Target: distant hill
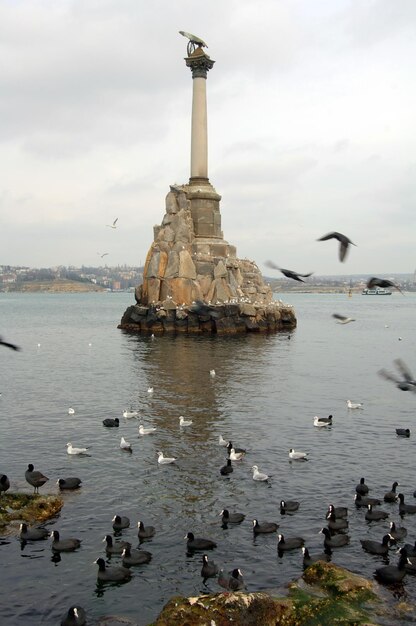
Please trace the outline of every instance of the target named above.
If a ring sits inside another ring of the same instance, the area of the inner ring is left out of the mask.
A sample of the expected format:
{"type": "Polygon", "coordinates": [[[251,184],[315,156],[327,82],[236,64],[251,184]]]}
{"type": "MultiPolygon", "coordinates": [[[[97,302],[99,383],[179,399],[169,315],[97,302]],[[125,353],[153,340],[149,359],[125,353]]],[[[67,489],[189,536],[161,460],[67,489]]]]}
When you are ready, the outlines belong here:
{"type": "Polygon", "coordinates": [[[7,286],[7,291],[12,292],[66,292],[70,293],[81,292],[101,292],[106,290],[103,287],[89,282],[84,282],[61,279],[53,279],[51,280],[42,280],[14,283],[7,286]]]}

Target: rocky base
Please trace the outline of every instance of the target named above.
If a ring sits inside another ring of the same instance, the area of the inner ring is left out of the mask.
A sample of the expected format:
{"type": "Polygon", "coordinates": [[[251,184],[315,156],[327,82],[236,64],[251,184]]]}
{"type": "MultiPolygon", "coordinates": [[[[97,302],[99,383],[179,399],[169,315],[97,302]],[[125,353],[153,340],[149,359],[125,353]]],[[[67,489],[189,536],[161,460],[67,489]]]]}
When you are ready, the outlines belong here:
{"type": "Polygon", "coordinates": [[[235,623],[241,626],[275,626],[280,623],[289,626],[305,626],[329,624],[367,625],[380,623],[379,616],[383,616],[382,624],[388,613],[378,597],[374,583],[330,563],[318,562],[306,570],[303,577],[290,585],[288,597],[278,598],[265,592],[251,593],[240,592],[214,594],[189,598],[175,597],[168,602],[152,626],[205,626],[209,625],[224,626],[235,623]]]}
{"type": "Polygon", "coordinates": [[[11,529],[19,527],[12,522],[26,522],[30,524],[37,522],[44,522],[58,515],[64,503],[62,498],[58,496],[48,495],[38,495],[20,493],[4,494],[0,499],[0,527],[3,528],[10,525],[11,529]]]}
{"type": "Polygon", "coordinates": [[[296,319],[294,310],[291,305],[280,302],[273,302],[263,306],[259,306],[249,303],[242,303],[210,305],[209,310],[202,314],[193,310],[193,306],[178,306],[173,301],[169,299],[156,305],[147,306],[139,304],[128,307],[123,316],[118,328],[134,333],[186,333],[197,334],[208,333],[222,335],[233,335],[250,332],[272,332],[290,330],[296,327],[296,319]]]}

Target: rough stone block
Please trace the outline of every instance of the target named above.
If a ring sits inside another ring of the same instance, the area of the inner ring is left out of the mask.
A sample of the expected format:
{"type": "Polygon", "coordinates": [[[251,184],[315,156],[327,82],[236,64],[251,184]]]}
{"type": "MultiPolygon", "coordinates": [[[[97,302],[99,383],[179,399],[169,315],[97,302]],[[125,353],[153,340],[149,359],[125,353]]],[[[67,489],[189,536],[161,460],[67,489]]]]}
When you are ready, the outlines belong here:
{"type": "Polygon", "coordinates": [[[239,309],[240,315],[246,316],[250,316],[254,317],[256,314],[256,309],[254,305],[247,303],[242,303],[240,304],[239,305],[239,309]]]}
{"type": "Polygon", "coordinates": [[[172,310],[176,310],[177,306],[176,302],[172,301],[174,300],[170,298],[166,298],[168,299],[163,300],[162,305],[166,312],[167,311],[172,310]]]}
{"type": "Polygon", "coordinates": [[[196,279],[197,274],[196,269],[194,263],[190,254],[187,250],[181,250],[179,253],[179,264],[178,277],[183,278],[196,279]]]}
{"type": "Polygon", "coordinates": [[[187,304],[192,302],[191,296],[192,294],[192,280],[184,278],[175,278],[170,280],[170,285],[173,299],[180,305],[184,303],[187,304]]]}
{"type": "Polygon", "coordinates": [[[194,280],[193,282],[192,280],[191,299],[192,301],[201,300],[203,299],[203,295],[201,287],[198,281],[194,280]]]}
{"type": "Polygon", "coordinates": [[[160,254],[158,251],[154,251],[152,256],[148,265],[146,276],[148,278],[156,278],[159,276],[159,272],[160,254]]]}
{"type": "Polygon", "coordinates": [[[213,277],[214,275],[214,264],[211,260],[211,262],[203,261],[196,260],[195,263],[196,270],[198,275],[203,276],[208,276],[213,277]]]}
{"type": "Polygon", "coordinates": [[[212,224],[197,224],[196,227],[195,232],[196,236],[207,237],[214,237],[219,236],[219,234],[217,228],[212,224]]]}
{"type": "Polygon", "coordinates": [[[177,204],[180,210],[184,209],[186,210],[190,210],[190,202],[187,198],[185,193],[180,191],[177,197],[177,204]]]}
{"type": "Polygon", "coordinates": [[[147,282],[148,294],[148,301],[149,303],[158,302],[160,298],[160,280],[156,278],[150,278],[145,282],[147,282]]]}
{"type": "Polygon", "coordinates": [[[177,213],[178,209],[177,201],[176,199],[176,195],[174,192],[170,191],[167,195],[165,201],[166,213],[173,214],[177,213]]]}
{"type": "Polygon", "coordinates": [[[217,264],[214,269],[214,276],[215,278],[219,278],[226,277],[228,273],[224,263],[221,259],[217,264]]]}
{"type": "Polygon", "coordinates": [[[169,254],[168,261],[165,272],[165,278],[173,278],[178,276],[179,270],[179,254],[175,251],[172,250],[169,254]]]}
{"type": "Polygon", "coordinates": [[[212,284],[212,279],[210,275],[204,275],[198,274],[197,276],[197,280],[200,286],[200,287],[203,297],[202,299],[205,298],[209,291],[212,284]]]}

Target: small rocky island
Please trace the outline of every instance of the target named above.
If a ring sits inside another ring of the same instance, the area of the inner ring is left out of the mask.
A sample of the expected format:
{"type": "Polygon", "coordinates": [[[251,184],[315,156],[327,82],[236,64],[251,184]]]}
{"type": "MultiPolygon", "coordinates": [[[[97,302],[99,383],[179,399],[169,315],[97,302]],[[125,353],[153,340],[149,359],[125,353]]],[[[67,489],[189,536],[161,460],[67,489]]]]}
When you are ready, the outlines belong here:
{"type": "Polygon", "coordinates": [[[127,308],[118,328],[137,333],[174,332],[232,334],[263,331],[270,332],[293,329],[297,324],[293,306],[274,301],[271,287],[265,283],[256,262],[237,258],[236,248],[225,240],[221,229],[220,196],[208,180],[206,82],[207,74],[215,62],[204,52],[205,43],[190,35],[185,62],[192,72],[193,84],[191,151],[191,174],[188,185],[172,185],[166,197],[165,212],[161,224],[154,227],[154,239],[146,258],[142,283],[135,291],[136,304],[127,308]]]}

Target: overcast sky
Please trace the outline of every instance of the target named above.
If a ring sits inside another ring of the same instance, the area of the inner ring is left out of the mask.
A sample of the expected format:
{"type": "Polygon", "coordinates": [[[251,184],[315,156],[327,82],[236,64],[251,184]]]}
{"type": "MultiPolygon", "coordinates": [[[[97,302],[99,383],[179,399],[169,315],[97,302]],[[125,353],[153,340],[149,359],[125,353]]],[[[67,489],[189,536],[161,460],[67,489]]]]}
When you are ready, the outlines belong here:
{"type": "Polygon", "coordinates": [[[416,265],[416,0],[208,0],[0,0],[0,263],[43,267],[59,265],[142,264],[153,238],[153,226],[162,221],[169,184],[189,181],[192,77],[184,62],[187,41],[177,31],[192,32],[208,42],[208,53],[216,62],[207,80],[209,167],[210,181],[222,196],[221,209],[224,239],[237,246],[238,257],[254,259],[263,271],[266,258],[295,271],[321,274],[414,272],[416,265]],[[333,230],[347,234],[356,245],[343,265],[338,261],[336,241],[316,242],[317,238],[333,230]],[[107,227],[118,216],[118,229],[107,227]],[[103,261],[97,254],[109,252],[103,261]]]}

